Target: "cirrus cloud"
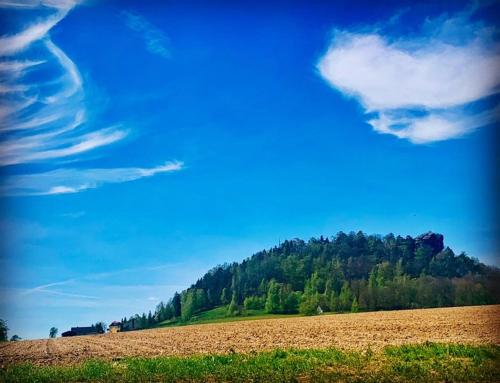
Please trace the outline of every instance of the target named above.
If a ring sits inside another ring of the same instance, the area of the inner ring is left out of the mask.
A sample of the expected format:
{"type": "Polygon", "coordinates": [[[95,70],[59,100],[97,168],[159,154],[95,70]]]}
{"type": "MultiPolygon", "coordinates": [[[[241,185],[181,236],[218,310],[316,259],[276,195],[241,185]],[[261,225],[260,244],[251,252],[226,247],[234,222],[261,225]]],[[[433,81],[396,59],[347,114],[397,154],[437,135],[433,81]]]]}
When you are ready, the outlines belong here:
{"type": "Polygon", "coordinates": [[[0,195],[9,196],[50,195],[76,193],[81,191],[98,187],[108,183],[120,183],[132,181],[142,178],[153,176],[157,174],[177,171],[183,168],[183,162],[168,162],[160,166],[149,168],[116,168],[90,169],[64,168],[42,173],[23,175],[16,175],[5,178],[0,186],[0,195]]]}
{"type": "MultiPolygon", "coordinates": [[[[69,159],[74,162],[81,160],[81,156],[87,152],[106,147],[124,139],[131,130],[118,123],[102,127],[89,126],[88,117],[90,113],[86,108],[84,84],[77,65],[51,40],[50,31],[80,2],[75,0],[0,0],[0,8],[14,9],[22,15],[27,15],[26,21],[22,16],[19,31],[0,37],[0,145],[0,166],[22,166],[41,162],[55,169],[44,173],[26,174],[15,174],[4,178],[0,184],[0,195],[53,195],[75,193],[100,186],[107,183],[119,183],[182,169],[182,162],[168,162],[160,166],[149,168],[114,168],[110,169],[76,168],[59,168],[59,161],[69,159]],[[35,82],[29,78],[40,78],[35,82]]],[[[127,13],[129,27],[138,32],[143,33],[150,51],[165,57],[168,53],[165,46],[166,37],[139,15],[127,13]]]]}

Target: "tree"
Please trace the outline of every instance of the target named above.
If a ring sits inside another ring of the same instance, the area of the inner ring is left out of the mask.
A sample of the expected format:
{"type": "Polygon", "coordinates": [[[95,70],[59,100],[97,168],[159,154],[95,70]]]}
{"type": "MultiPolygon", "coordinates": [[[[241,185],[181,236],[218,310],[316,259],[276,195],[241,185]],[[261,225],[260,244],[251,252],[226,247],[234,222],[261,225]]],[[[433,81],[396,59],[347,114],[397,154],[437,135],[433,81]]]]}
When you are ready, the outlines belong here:
{"type": "Polygon", "coordinates": [[[14,335],[10,338],[10,341],[15,341],[13,342],[21,340],[23,338],[20,337],[16,334],[14,335]]]}
{"type": "Polygon", "coordinates": [[[378,288],[376,274],[375,266],[371,271],[369,275],[368,284],[368,306],[369,310],[375,310],[377,307],[377,286],[378,288]]]}
{"type": "Polygon", "coordinates": [[[237,297],[235,292],[233,292],[233,295],[230,303],[228,307],[227,314],[230,316],[234,316],[239,314],[240,312],[239,307],[237,301],[237,297]]]}
{"type": "Polygon", "coordinates": [[[343,285],[341,291],[339,295],[339,306],[341,311],[347,311],[351,309],[352,301],[352,293],[348,283],[346,280],[343,285]]]}
{"type": "Polygon", "coordinates": [[[102,334],[104,334],[106,331],[107,330],[107,326],[104,322],[100,321],[101,322],[98,322],[93,325],[96,329],[97,333],[102,334]]]}
{"type": "Polygon", "coordinates": [[[0,341],[7,341],[8,339],[8,329],[6,321],[2,319],[0,319],[0,341]]]}
{"type": "Polygon", "coordinates": [[[195,312],[197,312],[205,308],[206,308],[208,299],[205,290],[201,289],[196,289],[194,298],[195,302],[195,312]]]}
{"type": "Polygon", "coordinates": [[[318,292],[318,284],[319,279],[317,273],[314,273],[311,277],[306,283],[299,307],[299,313],[306,315],[314,315],[318,314],[318,309],[320,301],[320,295],[318,292]]]}
{"type": "Polygon", "coordinates": [[[265,298],[261,297],[253,296],[249,297],[246,297],[243,304],[246,311],[247,310],[256,310],[263,309],[265,306],[265,298]]]}
{"type": "Polygon", "coordinates": [[[335,292],[331,292],[333,293],[330,295],[329,305],[330,311],[335,312],[340,311],[339,300],[338,294],[335,293],[335,292]]]}
{"type": "Polygon", "coordinates": [[[173,312],[173,316],[176,317],[176,318],[181,316],[181,298],[180,294],[176,292],[173,297],[172,300],[173,312]]]}
{"type": "Polygon", "coordinates": [[[331,304],[332,302],[332,298],[334,294],[334,292],[332,288],[333,284],[331,279],[329,279],[326,281],[324,294],[324,300],[326,303],[326,308],[330,311],[334,311],[334,309],[331,304]]]}
{"type": "Polygon", "coordinates": [[[195,309],[194,294],[193,290],[188,290],[183,296],[181,306],[181,317],[182,321],[186,321],[190,320],[194,313],[195,309]]]}
{"type": "Polygon", "coordinates": [[[304,315],[314,315],[318,314],[319,298],[319,294],[317,293],[304,293],[302,296],[301,302],[299,306],[299,312],[304,315]]]}
{"type": "Polygon", "coordinates": [[[56,338],[58,331],[59,330],[55,327],[51,327],[49,333],[49,337],[52,338],[56,338]]]}
{"type": "Polygon", "coordinates": [[[281,284],[279,293],[280,299],[280,312],[287,314],[295,313],[298,311],[298,307],[300,300],[299,295],[292,290],[291,285],[287,284],[281,284]]]}
{"type": "Polygon", "coordinates": [[[353,313],[357,313],[359,310],[358,301],[356,297],[354,297],[353,302],[352,300],[351,311],[353,313]]]}
{"type": "Polygon", "coordinates": [[[154,319],[152,314],[150,310],[148,313],[147,320],[147,327],[149,328],[153,326],[154,324],[154,319]]]}
{"type": "Polygon", "coordinates": [[[278,283],[273,280],[269,283],[267,297],[265,305],[265,309],[267,313],[277,313],[279,312],[281,307],[280,304],[280,287],[278,283]]]}
{"type": "Polygon", "coordinates": [[[229,301],[230,303],[228,290],[225,286],[222,290],[221,296],[220,299],[222,304],[225,305],[229,303],[229,301]]]}

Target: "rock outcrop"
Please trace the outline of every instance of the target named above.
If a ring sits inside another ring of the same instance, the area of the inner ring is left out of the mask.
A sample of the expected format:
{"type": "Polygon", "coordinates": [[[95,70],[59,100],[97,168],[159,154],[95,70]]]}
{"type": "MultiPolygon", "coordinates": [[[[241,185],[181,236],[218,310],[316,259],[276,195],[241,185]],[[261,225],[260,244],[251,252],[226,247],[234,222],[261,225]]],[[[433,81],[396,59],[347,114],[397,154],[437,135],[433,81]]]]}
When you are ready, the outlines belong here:
{"type": "Polygon", "coordinates": [[[436,255],[444,249],[444,239],[443,235],[436,233],[430,232],[421,235],[415,238],[416,247],[426,246],[432,248],[432,255],[436,255]]]}

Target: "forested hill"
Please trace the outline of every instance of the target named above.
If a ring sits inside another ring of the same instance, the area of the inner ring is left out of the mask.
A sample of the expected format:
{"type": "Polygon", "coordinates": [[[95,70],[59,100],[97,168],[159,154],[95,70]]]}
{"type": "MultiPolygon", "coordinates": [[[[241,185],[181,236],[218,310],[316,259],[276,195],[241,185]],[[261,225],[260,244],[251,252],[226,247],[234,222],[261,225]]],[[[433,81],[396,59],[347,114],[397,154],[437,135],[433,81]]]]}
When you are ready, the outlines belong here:
{"type": "Polygon", "coordinates": [[[240,263],[226,264],[215,267],[185,291],[176,294],[166,303],[160,303],[153,314],[135,316],[141,327],[149,327],[158,322],[174,318],[187,321],[196,313],[225,305],[229,316],[253,309],[263,309],[270,313],[292,313],[315,314],[322,311],[338,312],[486,304],[500,303],[500,271],[462,253],[457,255],[448,247],[444,247],[443,235],[430,232],[416,237],[366,235],[362,232],[345,234],[341,232],[330,238],[313,238],[306,242],[299,239],[288,240],[269,250],[262,250],[240,263]]]}

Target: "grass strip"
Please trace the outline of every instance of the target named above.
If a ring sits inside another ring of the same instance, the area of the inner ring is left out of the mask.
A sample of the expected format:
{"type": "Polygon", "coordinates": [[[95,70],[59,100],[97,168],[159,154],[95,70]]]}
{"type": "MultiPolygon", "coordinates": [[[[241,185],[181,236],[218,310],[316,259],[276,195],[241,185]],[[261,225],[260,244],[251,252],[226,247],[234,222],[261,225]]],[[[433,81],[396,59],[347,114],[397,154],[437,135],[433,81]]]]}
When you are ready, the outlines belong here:
{"type": "Polygon", "coordinates": [[[453,344],[426,343],[417,345],[390,346],[380,351],[348,352],[335,349],[317,350],[299,350],[293,349],[244,354],[208,355],[195,355],[187,357],[127,358],[117,361],[93,360],[71,366],[37,366],[26,363],[8,366],[0,369],[0,382],[18,383],[25,382],[182,382],[384,382],[500,382],[500,346],[494,345],[477,346],[453,344]]]}

